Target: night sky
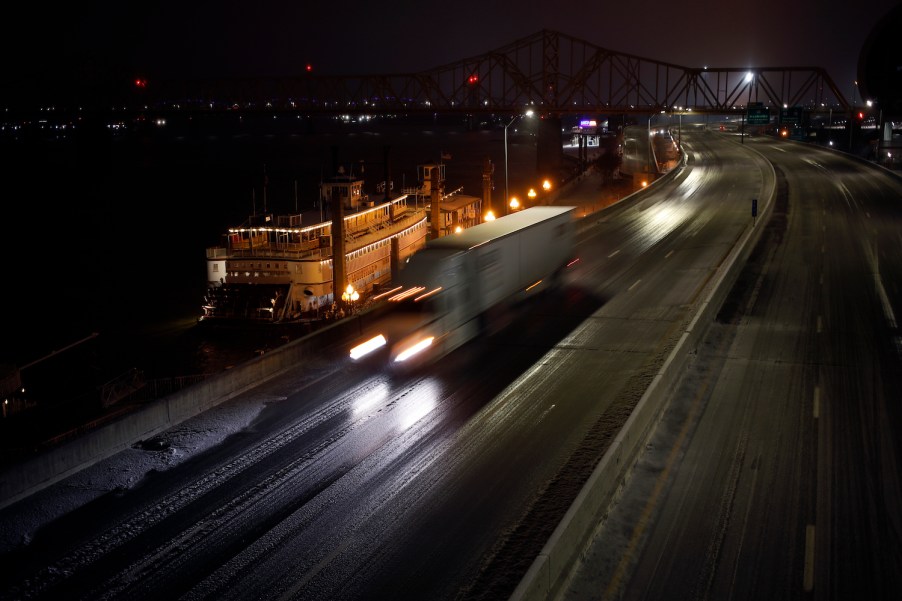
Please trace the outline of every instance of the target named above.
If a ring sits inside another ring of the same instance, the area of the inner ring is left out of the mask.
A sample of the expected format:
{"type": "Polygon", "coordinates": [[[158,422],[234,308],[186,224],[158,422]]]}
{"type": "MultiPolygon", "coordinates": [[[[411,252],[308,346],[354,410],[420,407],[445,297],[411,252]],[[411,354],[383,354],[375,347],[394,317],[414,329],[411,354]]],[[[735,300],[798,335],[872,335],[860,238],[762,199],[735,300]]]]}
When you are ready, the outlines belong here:
{"type": "Polygon", "coordinates": [[[6,75],[0,97],[11,97],[28,87],[69,85],[73,79],[84,82],[145,77],[149,80],[235,76],[299,75],[309,62],[318,73],[343,75],[416,72],[484,53],[544,29],[555,30],[611,50],[688,67],[747,67],[824,66],[844,94],[851,95],[862,45],[881,17],[898,4],[898,0],[875,0],[865,3],[831,0],[664,3],[658,0],[633,0],[620,2],[524,1],[516,3],[466,0],[446,3],[413,2],[400,0],[327,2],[247,2],[200,0],[139,3],[104,0],[52,8],[45,4],[30,2],[7,8],[2,47],[6,75]]]}

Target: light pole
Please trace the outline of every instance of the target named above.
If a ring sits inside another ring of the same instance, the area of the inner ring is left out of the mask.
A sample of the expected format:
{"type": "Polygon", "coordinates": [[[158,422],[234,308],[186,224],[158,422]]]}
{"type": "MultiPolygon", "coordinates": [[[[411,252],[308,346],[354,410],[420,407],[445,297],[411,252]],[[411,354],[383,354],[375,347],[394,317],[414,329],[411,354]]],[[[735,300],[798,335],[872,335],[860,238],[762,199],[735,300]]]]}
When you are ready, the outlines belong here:
{"type": "Polygon", "coordinates": [[[527,113],[515,115],[504,128],[504,153],[505,175],[505,198],[504,203],[506,204],[510,202],[508,185],[509,185],[508,166],[508,134],[507,136],[508,129],[515,121],[524,116],[529,117],[533,116],[533,111],[529,110],[525,112],[527,113]]]}
{"type": "MultiPolygon", "coordinates": [[[[654,150],[653,134],[650,126],[652,118],[656,116],[655,114],[651,114],[648,119],[648,126],[647,157],[647,180],[652,180],[651,162],[654,161],[655,167],[654,173],[656,178],[658,171],[658,165],[654,150]]],[[[660,114],[666,114],[666,111],[662,110],[661,109],[660,114]]]]}
{"type": "Polygon", "coordinates": [[[359,300],[360,296],[359,293],[354,288],[352,284],[348,284],[344,292],[342,293],[341,298],[344,303],[348,305],[349,310],[348,312],[349,314],[353,313],[354,303],[359,300]]]}

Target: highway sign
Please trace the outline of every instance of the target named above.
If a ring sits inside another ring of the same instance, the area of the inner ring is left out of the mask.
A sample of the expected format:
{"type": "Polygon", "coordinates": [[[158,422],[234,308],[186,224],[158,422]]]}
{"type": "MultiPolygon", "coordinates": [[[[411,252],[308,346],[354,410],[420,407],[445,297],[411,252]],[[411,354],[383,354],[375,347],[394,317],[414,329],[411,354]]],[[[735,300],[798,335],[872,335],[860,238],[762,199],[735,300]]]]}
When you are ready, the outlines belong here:
{"type": "Polygon", "coordinates": [[[790,125],[798,125],[801,123],[802,111],[802,107],[794,107],[782,108],[780,112],[780,120],[781,124],[790,125]]]}
{"type": "Polygon", "coordinates": [[[747,110],[746,120],[749,125],[757,125],[768,124],[770,120],[769,108],[761,106],[749,106],[747,110]]]}

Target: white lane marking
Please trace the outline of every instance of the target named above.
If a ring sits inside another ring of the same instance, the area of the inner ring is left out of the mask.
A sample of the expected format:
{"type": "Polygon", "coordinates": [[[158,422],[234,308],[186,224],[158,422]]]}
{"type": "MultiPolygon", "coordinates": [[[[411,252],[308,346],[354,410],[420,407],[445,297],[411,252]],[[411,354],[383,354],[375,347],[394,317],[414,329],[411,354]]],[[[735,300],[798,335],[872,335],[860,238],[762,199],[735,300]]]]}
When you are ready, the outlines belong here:
{"type": "Polygon", "coordinates": [[[806,592],[812,592],[814,585],[814,555],[815,533],[815,526],[810,524],[806,526],[806,541],[805,558],[803,582],[803,587],[806,592]]]}
{"type": "Polygon", "coordinates": [[[819,419],[820,395],[820,387],[816,386],[814,391],[813,410],[813,415],[814,419],[819,419]]]}
{"type": "Polygon", "coordinates": [[[619,249],[617,250],[616,250],[607,257],[608,258],[612,258],[617,255],[620,251],[619,249]]]}
{"type": "Polygon", "coordinates": [[[891,328],[895,329],[897,326],[897,322],[896,317],[882,282],[882,279],[879,273],[874,273],[875,285],[883,310],[885,317],[891,328]]]}
{"type": "Polygon", "coordinates": [[[632,285],[628,288],[628,291],[632,291],[641,281],[641,280],[642,279],[638,280],[632,285]]]}
{"type": "Polygon", "coordinates": [[[674,250],[670,250],[665,256],[664,258],[666,259],[667,258],[673,254],[674,250]]]}

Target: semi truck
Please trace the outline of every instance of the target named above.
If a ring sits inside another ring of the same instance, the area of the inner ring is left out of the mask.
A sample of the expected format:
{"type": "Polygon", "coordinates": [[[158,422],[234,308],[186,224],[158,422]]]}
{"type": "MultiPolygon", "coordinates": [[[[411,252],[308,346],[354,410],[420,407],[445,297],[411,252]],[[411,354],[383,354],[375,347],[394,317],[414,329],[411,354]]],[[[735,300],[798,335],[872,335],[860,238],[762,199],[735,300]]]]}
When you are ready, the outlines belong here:
{"type": "Polygon", "coordinates": [[[534,207],[427,242],[424,248],[410,256],[399,272],[397,281],[376,300],[388,304],[386,316],[350,350],[351,359],[358,360],[387,352],[389,363],[396,367],[429,363],[445,355],[490,328],[501,319],[511,306],[558,283],[565,269],[575,262],[575,207],[540,206],[534,207]]]}

